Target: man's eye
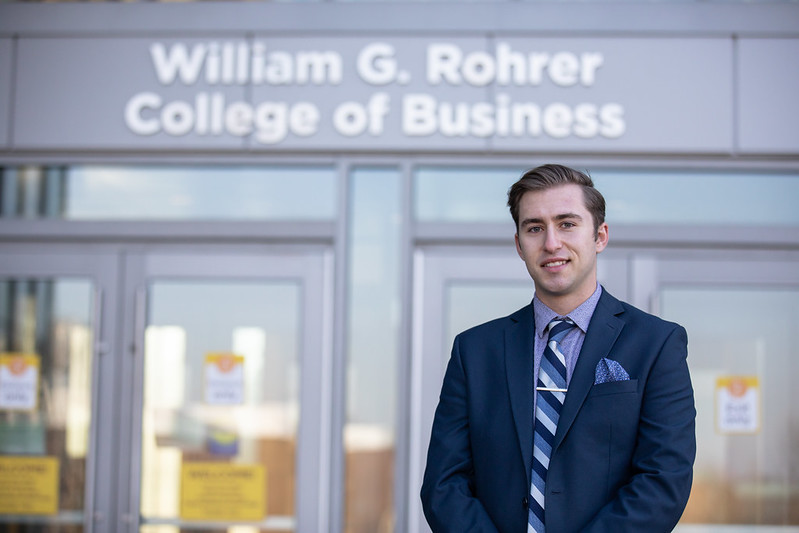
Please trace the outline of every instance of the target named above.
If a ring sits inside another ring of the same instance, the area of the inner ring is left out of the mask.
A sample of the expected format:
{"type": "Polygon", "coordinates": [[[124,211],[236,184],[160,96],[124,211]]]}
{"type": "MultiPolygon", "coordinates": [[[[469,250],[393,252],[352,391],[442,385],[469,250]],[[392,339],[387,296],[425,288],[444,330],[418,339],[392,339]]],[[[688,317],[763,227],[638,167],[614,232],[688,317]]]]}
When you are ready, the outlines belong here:
{"type": "Polygon", "coordinates": [[[569,229],[575,227],[575,224],[572,222],[564,222],[562,225],[563,228],[569,229]]]}

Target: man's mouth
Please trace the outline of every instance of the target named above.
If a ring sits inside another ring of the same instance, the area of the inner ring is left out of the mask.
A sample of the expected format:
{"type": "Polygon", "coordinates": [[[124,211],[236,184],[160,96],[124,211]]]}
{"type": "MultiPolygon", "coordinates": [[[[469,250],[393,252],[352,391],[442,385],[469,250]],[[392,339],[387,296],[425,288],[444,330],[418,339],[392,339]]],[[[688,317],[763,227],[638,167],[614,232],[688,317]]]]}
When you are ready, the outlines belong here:
{"type": "Polygon", "coordinates": [[[546,262],[541,265],[545,268],[551,268],[560,266],[565,265],[568,261],[569,260],[559,259],[560,260],[555,260],[546,262]]]}

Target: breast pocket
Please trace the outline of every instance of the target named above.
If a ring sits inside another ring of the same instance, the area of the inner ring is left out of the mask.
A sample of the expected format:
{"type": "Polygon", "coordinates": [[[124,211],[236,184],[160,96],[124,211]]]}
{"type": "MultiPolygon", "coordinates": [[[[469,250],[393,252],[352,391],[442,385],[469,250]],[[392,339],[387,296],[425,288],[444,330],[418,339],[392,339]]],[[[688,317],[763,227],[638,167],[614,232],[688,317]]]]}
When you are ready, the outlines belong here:
{"type": "Polygon", "coordinates": [[[588,398],[599,396],[629,393],[636,393],[638,388],[638,379],[627,380],[602,383],[593,385],[588,394],[588,398]]]}
{"type": "Polygon", "coordinates": [[[638,390],[639,379],[632,379],[592,385],[578,416],[585,431],[578,432],[582,439],[593,443],[596,450],[608,450],[605,458],[609,465],[613,460],[612,455],[617,454],[627,459],[632,453],[635,446],[637,431],[640,421],[641,395],[638,390]]]}

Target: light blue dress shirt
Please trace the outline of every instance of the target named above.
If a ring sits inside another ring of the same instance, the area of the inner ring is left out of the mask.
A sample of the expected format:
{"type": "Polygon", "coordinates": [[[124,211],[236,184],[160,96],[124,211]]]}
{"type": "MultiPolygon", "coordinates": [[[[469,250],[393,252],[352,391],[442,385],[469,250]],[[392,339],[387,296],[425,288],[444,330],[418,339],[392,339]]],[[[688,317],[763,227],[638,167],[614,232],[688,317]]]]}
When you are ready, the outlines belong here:
{"type": "MultiPolygon", "coordinates": [[[[567,387],[570,380],[578,358],[591,319],[598,303],[602,290],[601,285],[597,284],[596,290],[585,302],[566,315],[578,326],[569,331],[560,343],[560,350],[564,355],[567,373],[567,387]]],[[[548,307],[535,296],[533,300],[533,308],[535,324],[533,388],[536,384],[541,360],[546,344],[548,335],[545,330],[550,321],[558,317],[562,317],[548,307]]],[[[534,394],[534,403],[538,395],[534,394]]]]}

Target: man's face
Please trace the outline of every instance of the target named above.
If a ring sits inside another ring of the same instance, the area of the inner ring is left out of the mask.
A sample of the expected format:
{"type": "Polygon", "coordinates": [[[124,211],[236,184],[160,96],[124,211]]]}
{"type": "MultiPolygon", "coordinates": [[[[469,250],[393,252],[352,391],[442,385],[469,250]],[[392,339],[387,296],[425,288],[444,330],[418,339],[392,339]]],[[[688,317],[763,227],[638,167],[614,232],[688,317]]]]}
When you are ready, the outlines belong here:
{"type": "Polygon", "coordinates": [[[575,184],[567,184],[540,191],[526,192],[521,199],[519,209],[519,228],[515,238],[517,250],[534,282],[538,298],[557,313],[566,314],[584,302],[596,290],[596,270],[597,254],[606,247],[608,240],[608,228],[606,223],[601,224],[596,233],[591,215],[585,206],[584,197],[581,187],[575,184]]]}

